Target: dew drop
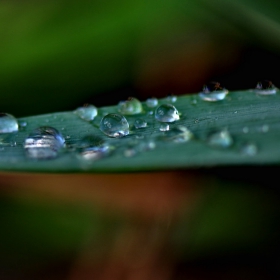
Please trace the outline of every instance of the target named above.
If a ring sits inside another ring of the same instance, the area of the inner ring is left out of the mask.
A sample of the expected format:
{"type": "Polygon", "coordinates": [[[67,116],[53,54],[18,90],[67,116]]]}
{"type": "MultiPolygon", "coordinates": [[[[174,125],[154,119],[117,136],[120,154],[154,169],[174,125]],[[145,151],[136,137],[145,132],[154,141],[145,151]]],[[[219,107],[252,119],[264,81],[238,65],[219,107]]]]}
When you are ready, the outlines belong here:
{"type": "Polygon", "coordinates": [[[233,141],[232,137],[229,132],[226,129],[216,132],[210,134],[207,140],[208,144],[211,146],[225,148],[230,147],[233,143],[233,141]]]}
{"type": "Polygon", "coordinates": [[[156,107],[158,104],[158,99],[156,98],[148,98],[146,101],[146,105],[150,108],[156,107]]]}
{"type": "Polygon", "coordinates": [[[267,133],[269,130],[269,126],[267,125],[262,125],[260,129],[261,132],[263,133],[267,133]]]}
{"type": "Polygon", "coordinates": [[[134,125],[136,129],[143,128],[147,127],[147,122],[145,120],[141,119],[136,119],[134,123],[134,125]]]}
{"type": "Polygon", "coordinates": [[[117,138],[125,136],[129,134],[129,125],[125,117],[119,114],[118,114],[112,113],[114,114],[108,114],[102,118],[99,128],[106,136],[117,138]]]}
{"type": "Polygon", "coordinates": [[[8,133],[17,132],[19,127],[17,119],[12,115],[7,113],[0,113],[0,133],[8,133]]]}
{"type": "Polygon", "coordinates": [[[257,154],[258,153],[258,149],[256,145],[253,143],[246,143],[242,145],[240,151],[243,155],[249,156],[253,156],[257,154]]]}
{"type": "Polygon", "coordinates": [[[22,129],[26,127],[27,126],[27,122],[25,121],[20,121],[18,122],[19,128],[21,128],[22,129]]]}
{"type": "Polygon", "coordinates": [[[177,96],[173,95],[169,95],[167,98],[167,101],[170,102],[175,103],[177,100],[177,96]]]}
{"type": "Polygon", "coordinates": [[[82,107],[77,108],[74,112],[74,114],[76,114],[81,118],[87,121],[91,121],[97,116],[98,112],[97,108],[93,105],[89,104],[86,104],[82,107]]]}
{"type": "Polygon", "coordinates": [[[126,115],[133,115],[141,113],[143,109],[142,110],[142,105],[140,101],[137,99],[133,97],[130,97],[127,101],[123,101],[119,102],[118,106],[118,110],[121,114],[126,115]]]}
{"type": "Polygon", "coordinates": [[[193,134],[187,127],[180,125],[178,126],[173,128],[167,132],[166,132],[164,136],[164,140],[171,141],[177,143],[183,143],[188,141],[192,139],[193,138],[193,134]]]}
{"type": "Polygon", "coordinates": [[[160,121],[161,122],[166,122],[170,123],[179,120],[179,113],[177,109],[173,105],[169,104],[162,104],[164,105],[160,105],[156,110],[155,115],[156,120],[160,121]]]}
{"type": "Polygon", "coordinates": [[[96,136],[88,135],[87,135],[77,142],[74,146],[76,149],[78,153],[77,154],[78,158],[84,160],[92,162],[98,160],[107,156],[110,155],[113,150],[113,147],[109,145],[101,138],[96,136]]]}
{"type": "Polygon", "coordinates": [[[254,90],[255,92],[256,93],[260,95],[271,95],[276,94],[277,89],[271,81],[267,80],[262,80],[264,81],[259,81],[256,86],[254,90]]]}
{"type": "Polygon", "coordinates": [[[143,152],[144,151],[148,151],[152,150],[156,148],[156,143],[152,140],[147,140],[149,141],[144,141],[140,143],[139,147],[139,151],[143,152]]]}
{"type": "Polygon", "coordinates": [[[169,130],[169,124],[163,123],[165,124],[162,124],[160,125],[159,130],[164,132],[169,130]]]}
{"type": "Polygon", "coordinates": [[[248,133],[249,132],[249,128],[247,127],[243,127],[242,131],[244,132],[242,133],[248,133]]]}
{"type": "Polygon", "coordinates": [[[199,96],[202,100],[207,101],[213,102],[218,101],[224,100],[227,94],[228,94],[228,90],[222,87],[221,86],[219,82],[211,82],[208,84],[203,86],[202,92],[199,92],[199,96]]]}
{"type": "Polygon", "coordinates": [[[137,154],[137,150],[134,148],[128,148],[124,150],[124,156],[127,157],[132,157],[136,155],[137,154]]]}
{"type": "Polygon", "coordinates": [[[32,131],[29,135],[24,142],[24,146],[27,156],[34,159],[49,159],[57,157],[59,151],[64,145],[65,139],[59,131],[52,127],[46,126],[42,126],[44,127],[39,127],[32,131]]]}

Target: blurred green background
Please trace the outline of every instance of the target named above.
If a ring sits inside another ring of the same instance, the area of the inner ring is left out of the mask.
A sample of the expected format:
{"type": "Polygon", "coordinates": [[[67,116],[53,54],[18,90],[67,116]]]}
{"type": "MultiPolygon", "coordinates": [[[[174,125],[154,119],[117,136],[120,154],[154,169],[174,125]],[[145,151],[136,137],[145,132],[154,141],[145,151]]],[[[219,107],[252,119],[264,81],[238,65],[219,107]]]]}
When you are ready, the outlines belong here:
{"type": "Polygon", "coordinates": [[[165,96],[171,92],[177,94],[198,92],[206,81],[218,79],[229,90],[253,88],[259,79],[270,79],[279,86],[279,77],[273,66],[278,64],[280,60],[279,2],[245,0],[239,1],[174,0],[112,1],[67,1],[63,0],[37,1],[28,0],[24,1],[7,0],[0,3],[0,97],[1,111],[13,114],[17,117],[61,111],[71,110],[87,102],[93,103],[97,106],[112,105],[121,100],[133,95],[141,99],[152,96],[165,96]]]}
{"type": "MultiPolygon", "coordinates": [[[[0,260],[0,279],[8,280],[17,279],[65,279],[69,280],[82,279],[160,279],[280,279],[279,262],[279,192],[277,186],[278,167],[259,167],[233,168],[116,175],[50,175],[4,174],[0,175],[0,260]]],[[[210,1],[205,0],[79,1],[54,0],[28,1],[4,0],[0,2],[0,98],[1,110],[19,117],[71,110],[87,102],[97,106],[112,105],[132,95],[142,100],[152,96],[163,97],[169,94],[197,93],[207,81],[216,80],[230,90],[253,88],[259,79],[271,79],[276,86],[280,86],[280,77],[277,70],[280,60],[280,2],[244,0],[210,1]]]]}

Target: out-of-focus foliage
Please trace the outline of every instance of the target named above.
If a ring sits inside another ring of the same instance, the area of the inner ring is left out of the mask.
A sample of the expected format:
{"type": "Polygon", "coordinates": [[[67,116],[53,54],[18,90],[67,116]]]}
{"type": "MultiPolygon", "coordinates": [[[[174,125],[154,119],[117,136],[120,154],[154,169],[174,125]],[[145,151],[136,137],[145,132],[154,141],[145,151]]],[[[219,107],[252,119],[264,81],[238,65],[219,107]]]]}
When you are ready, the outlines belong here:
{"type": "MultiPolygon", "coordinates": [[[[17,117],[72,109],[89,99],[103,105],[112,105],[122,96],[133,93],[143,97],[147,95],[163,95],[169,92],[188,92],[197,91],[205,81],[216,75],[221,76],[223,72],[234,71],[242,61],[243,51],[251,47],[264,49],[278,56],[280,47],[280,35],[277,4],[264,1],[207,1],[157,0],[131,1],[127,0],[115,1],[67,1],[63,0],[39,1],[25,1],[7,0],[0,3],[0,94],[1,111],[13,113],[17,117]],[[130,92],[121,92],[128,88],[130,92]]],[[[251,62],[253,66],[259,65],[259,70],[254,67],[248,68],[255,73],[246,73],[245,81],[235,81],[235,89],[250,85],[260,78],[274,78],[272,71],[256,53],[251,62]]],[[[234,85],[233,79],[227,78],[228,86],[234,85]]]]}

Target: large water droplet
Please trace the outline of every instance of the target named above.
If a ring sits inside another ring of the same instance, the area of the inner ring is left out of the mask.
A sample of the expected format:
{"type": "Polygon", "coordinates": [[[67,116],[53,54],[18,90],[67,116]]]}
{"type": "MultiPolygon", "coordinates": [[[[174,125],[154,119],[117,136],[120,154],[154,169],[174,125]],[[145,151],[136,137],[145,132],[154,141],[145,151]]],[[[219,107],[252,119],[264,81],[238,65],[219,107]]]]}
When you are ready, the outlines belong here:
{"type": "Polygon", "coordinates": [[[0,113],[0,133],[10,133],[18,131],[19,125],[18,127],[18,122],[17,120],[13,115],[5,113],[0,113]]]}
{"type": "Polygon", "coordinates": [[[267,80],[262,80],[264,81],[259,81],[256,86],[254,91],[258,94],[261,95],[271,95],[276,94],[277,89],[273,84],[271,81],[267,80]]]}
{"type": "Polygon", "coordinates": [[[140,101],[137,99],[133,97],[130,97],[127,101],[123,101],[119,102],[118,106],[118,110],[121,114],[126,115],[133,115],[141,113],[143,109],[142,110],[142,105],[140,101]]]}
{"type": "Polygon", "coordinates": [[[171,141],[177,143],[183,143],[188,141],[192,139],[193,138],[193,134],[187,127],[180,125],[178,126],[173,128],[165,133],[164,138],[164,140],[171,141]]]}
{"type": "Polygon", "coordinates": [[[146,101],[146,105],[150,108],[156,107],[158,104],[158,99],[156,98],[148,98],[146,101]]]}
{"type": "Polygon", "coordinates": [[[233,139],[229,132],[226,129],[216,132],[210,134],[207,140],[208,144],[212,146],[217,147],[225,148],[230,147],[233,143],[233,139]]]}
{"type": "Polygon", "coordinates": [[[111,114],[108,114],[102,118],[101,122],[99,127],[102,132],[108,136],[111,137],[117,138],[125,136],[129,134],[129,125],[125,117],[119,114],[113,114],[115,113],[111,114]]]}
{"type": "Polygon", "coordinates": [[[179,120],[179,113],[177,109],[173,105],[169,104],[162,104],[164,105],[160,105],[156,110],[155,115],[156,120],[160,121],[161,122],[166,122],[170,123],[179,120]]]}
{"type": "Polygon", "coordinates": [[[136,119],[134,123],[134,125],[136,129],[143,128],[147,127],[147,122],[145,120],[141,119],[136,119]]]}
{"type": "Polygon", "coordinates": [[[201,99],[205,101],[209,101],[212,102],[224,100],[227,94],[228,94],[228,90],[222,87],[221,86],[219,82],[211,82],[208,84],[203,86],[203,91],[198,94],[201,99]]]}
{"type": "Polygon", "coordinates": [[[82,107],[77,108],[74,112],[76,114],[81,118],[87,121],[91,121],[92,120],[97,116],[98,112],[97,108],[95,106],[88,104],[86,104],[82,107]]]}
{"type": "Polygon", "coordinates": [[[44,127],[39,127],[32,131],[26,139],[25,138],[24,146],[27,156],[34,159],[48,159],[57,157],[59,149],[60,149],[64,146],[65,138],[61,135],[59,131],[52,127],[46,126],[42,126],[44,127]]]}

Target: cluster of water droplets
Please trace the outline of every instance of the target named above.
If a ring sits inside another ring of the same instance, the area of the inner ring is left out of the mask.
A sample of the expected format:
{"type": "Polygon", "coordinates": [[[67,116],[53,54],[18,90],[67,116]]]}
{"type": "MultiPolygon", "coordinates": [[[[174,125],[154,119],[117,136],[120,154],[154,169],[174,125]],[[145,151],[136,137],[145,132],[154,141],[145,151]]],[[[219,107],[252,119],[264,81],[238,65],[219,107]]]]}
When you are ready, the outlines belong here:
{"type": "MultiPolygon", "coordinates": [[[[177,96],[170,95],[160,101],[156,97],[149,98],[143,103],[133,97],[119,103],[115,112],[99,112],[98,108],[90,104],[86,104],[73,110],[73,114],[99,129],[100,133],[90,129],[78,139],[71,143],[71,136],[65,132],[65,136],[57,129],[45,124],[50,122],[49,118],[45,119],[45,123],[29,132],[22,145],[28,158],[37,160],[52,159],[56,158],[61,151],[73,151],[78,159],[86,164],[94,162],[110,155],[116,150],[120,150],[124,157],[132,157],[140,153],[153,150],[157,147],[155,139],[159,139],[163,142],[184,143],[196,138],[194,134],[188,127],[180,123],[182,113],[176,108],[177,96]],[[122,145],[120,141],[124,141],[122,145]]],[[[28,132],[28,124],[23,120],[18,121],[13,115],[5,113],[0,113],[0,149],[6,146],[17,146],[16,138],[19,131],[28,132]]],[[[203,87],[202,91],[198,93],[197,98],[207,102],[214,102],[224,100],[230,92],[218,82],[211,82],[203,87]]],[[[226,127],[218,131],[211,131],[207,134],[206,141],[209,147],[220,148],[228,148],[234,146],[234,139],[226,127]]],[[[278,90],[271,81],[266,80],[257,83],[256,87],[251,90],[258,95],[274,95],[278,90]]],[[[258,148],[255,143],[248,141],[242,144],[239,149],[240,153],[247,156],[253,156],[257,154],[258,148]]],[[[269,131],[269,125],[263,125],[258,128],[258,132],[265,133],[269,131]]],[[[198,100],[194,95],[191,100],[190,104],[197,106],[198,100]]],[[[249,127],[245,126],[242,129],[242,133],[246,134],[250,132],[249,127]]],[[[64,126],[59,129],[64,132],[64,126]]],[[[195,124],[199,124],[199,119],[195,124]]]]}

